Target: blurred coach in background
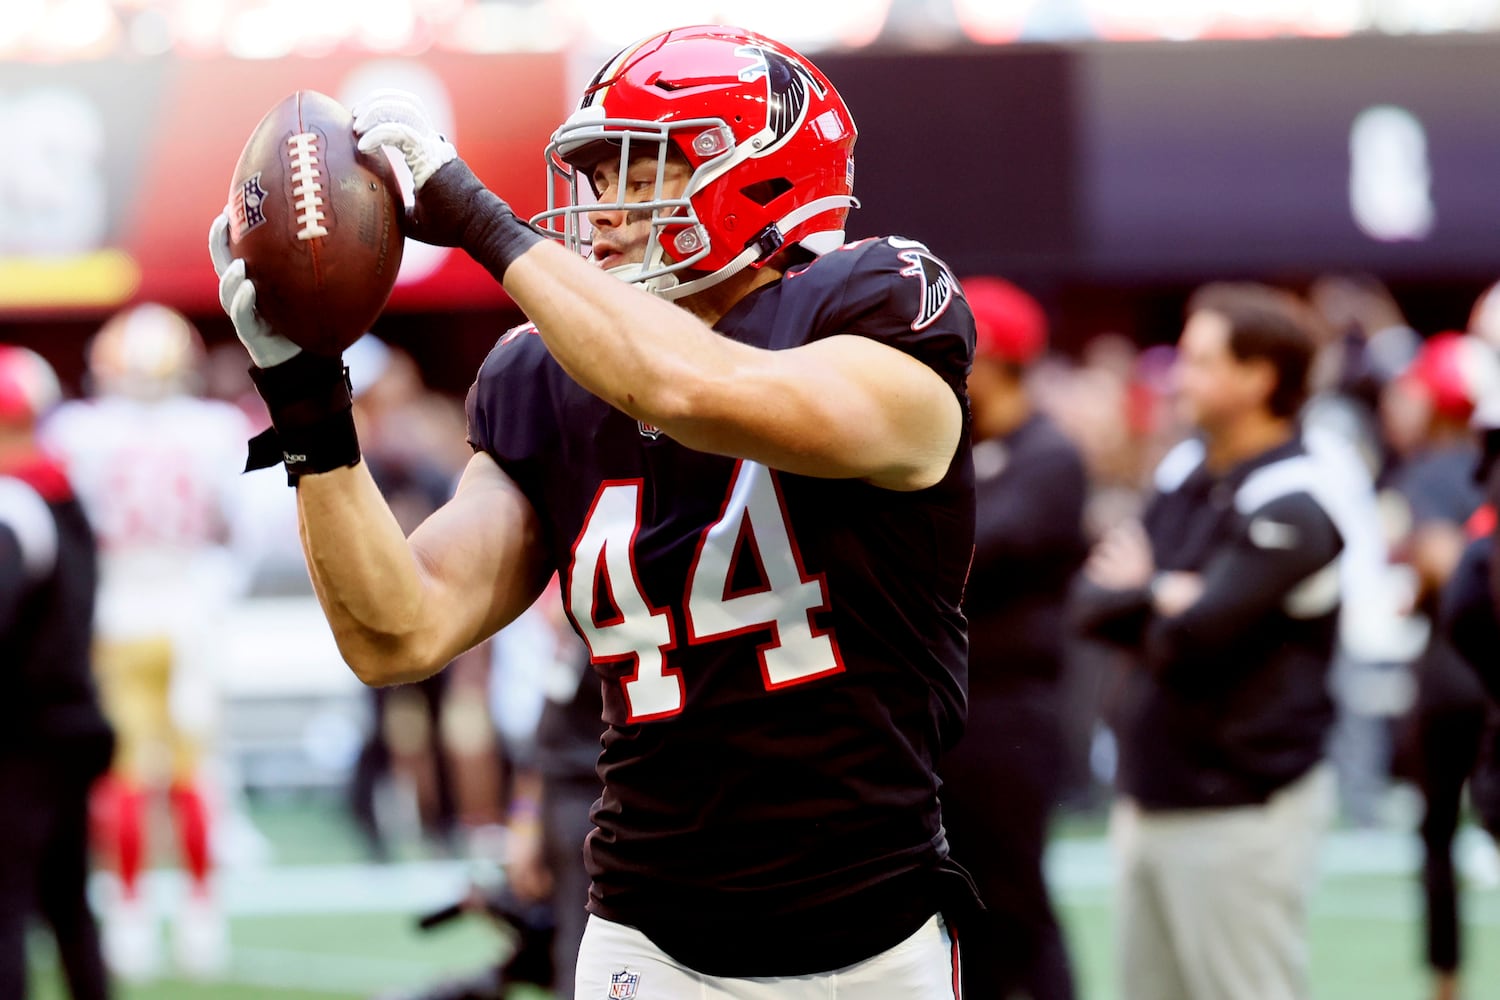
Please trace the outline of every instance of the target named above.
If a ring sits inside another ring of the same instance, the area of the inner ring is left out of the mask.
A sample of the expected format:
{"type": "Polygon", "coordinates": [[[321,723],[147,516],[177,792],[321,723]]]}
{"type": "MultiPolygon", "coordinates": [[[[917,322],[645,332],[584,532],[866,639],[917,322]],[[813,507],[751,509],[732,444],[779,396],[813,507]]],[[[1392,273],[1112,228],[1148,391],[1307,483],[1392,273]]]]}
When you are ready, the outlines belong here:
{"type": "Polygon", "coordinates": [[[1090,556],[1076,597],[1083,626],[1137,654],[1112,709],[1120,753],[1118,801],[1112,821],[1119,872],[1116,938],[1121,1000],[1291,1000],[1308,996],[1305,915],[1320,839],[1333,817],[1335,792],[1332,770],[1322,763],[1334,711],[1327,680],[1340,608],[1338,496],[1324,465],[1305,450],[1294,420],[1306,393],[1315,318],[1298,298],[1262,285],[1209,285],[1190,299],[1175,372],[1182,416],[1199,432],[1163,458],[1142,526],[1130,521],[1105,537],[1090,556]]]}
{"type": "Polygon", "coordinates": [[[976,879],[989,912],[965,937],[964,996],[1069,1000],[1075,995],[1066,946],[1049,898],[1042,867],[1048,820],[1066,778],[1059,691],[1067,591],[1087,549],[1082,522],[1087,483],[1080,452],[1047,417],[1035,410],[1026,383],[1028,368],[1046,350],[1047,330],[1043,310],[1028,294],[999,278],[979,277],[962,282],[976,325],[976,356],[968,384],[972,408],[977,502],[975,555],[964,602],[970,629],[970,710],[965,737],[942,762],[944,823],[955,852],[976,879]]]}
{"type": "Polygon", "coordinates": [[[60,464],[39,448],[35,434],[37,419],[60,398],[56,375],[41,356],[20,347],[0,346],[0,681],[5,695],[0,700],[0,873],[0,998],[19,1000],[27,996],[27,926],[33,913],[43,916],[55,935],[58,955],[74,1000],[104,1000],[109,994],[97,927],[87,899],[89,789],[109,765],[114,737],[100,709],[92,679],[90,649],[97,569],[94,536],[60,464]]]}

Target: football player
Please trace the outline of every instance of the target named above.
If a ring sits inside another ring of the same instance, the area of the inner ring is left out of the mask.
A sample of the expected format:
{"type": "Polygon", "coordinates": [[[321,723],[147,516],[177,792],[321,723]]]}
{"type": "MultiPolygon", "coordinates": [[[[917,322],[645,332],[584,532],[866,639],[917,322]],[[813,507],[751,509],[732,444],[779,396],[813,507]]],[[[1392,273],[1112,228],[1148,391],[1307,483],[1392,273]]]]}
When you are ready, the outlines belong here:
{"type": "Polygon", "coordinates": [[[461,247],[499,279],[531,321],[499,338],[468,395],[472,458],[454,498],[405,538],[357,455],[341,361],[301,351],[254,312],[255,287],[231,256],[224,217],[209,232],[223,301],[251,355],[274,425],[275,454],[297,486],[303,539],[317,590],[346,660],[366,684],[392,684],[426,676],[518,616],[557,570],[567,610],[603,682],[602,792],[585,850],[592,881],[575,996],[952,998],[958,951],[942,910],[974,894],[947,858],[933,760],[960,735],[966,707],[966,624],[959,607],[974,540],[974,492],[965,386],[974,344],[973,318],[949,268],[919,241],[891,236],[845,244],[856,126],[833,84],[807,60],[776,41],[736,28],[691,26],[629,45],[598,72],[546,151],[553,205],[535,220],[562,239],[550,241],[481,184],[409,94],[380,92],[354,111],[361,149],[398,148],[414,175],[416,239],[461,247]]]}
{"type": "Polygon", "coordinates": [[[61,405],[44,430],[49,443],[66,457],[75,485],[98,535],[101,553],[95,660],[105,707],[119,737],[113,768],[101,794],[102,827],[119,881],[119,895],[105,911],[105,955],[113,970],[125,979],[150,979],[159,964],[156,922],[138,881],[147,853],[146,830],[151,792],[166,790],[190,887],[175,925],[174,957],[184,972],[209,976],[227,961],[225,923],[211,891],[210,820],[213,813],[203,780],[205,742],[216,722],[217,700],[211,647],[217,617],[241,585],[227,548],[239,470],[232,451],[249,426],[241,412],[228,404],[197,397],[194,390],[204,352],[199,334],[184,316],[165,306],[149,303],[128,308],[110,318],[90,341],[87,358],[88,398],[61,405]]]}
{"type": "Polygon", "coordinates": [[[0,655],[6,692],[0,700],[0,800],[6,813],[0,824],[0,997],[27,997],[27,929],[34,912],[50,925],[73,1000],[105,1000],[110,994],[96,924],[87,898],[89,788],[109,764],[113,736],[101,711],[90,671],[89,648],[97,572],[95,540],[61,463],[38,443],[36,424],[61,395],[56,374],[40,355],[21,347],[0,344],[0,655]]]}

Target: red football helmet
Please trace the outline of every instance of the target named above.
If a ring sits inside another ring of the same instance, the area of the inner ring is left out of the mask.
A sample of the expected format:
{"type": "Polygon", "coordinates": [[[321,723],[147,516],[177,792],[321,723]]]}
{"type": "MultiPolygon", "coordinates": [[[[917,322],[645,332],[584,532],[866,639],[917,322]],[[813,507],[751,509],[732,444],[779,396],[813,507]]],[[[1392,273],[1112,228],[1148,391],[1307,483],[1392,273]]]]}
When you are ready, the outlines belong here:
{"type": "Polygon", "coordinates": [[[18,346],[0,345],[0,425],[16,427],[29,427],[61,399],[60,385],[54,369],[43,357],[31,350],[18,346]]]}
{"type": "Polygon", "coordinates": [[[531,221],[581,253],[588,253],[591,237],[585,214],[601,210],[651,213],[652,229],[644,261],[620,275],[671,299],[700,291],[749,266],[761,266],[786,244],[797,244],[817,255],[842,245],[847,211],[858,204],[851,194],[856,125],[836,90],[817,68],[785,45],[740,28],[696,25],[664,32],[632,45],[609,61],[586,89],[579,107],[554,134],[546,152],[549,171],[549,208],[531,221]],[[631,161],[644,156],[657,158],[656,190],[651,201],[599,204],[592,197],[591,169],[605,158],[618,156],[620,177],[626,177],[631,161]],[[663,197],[663,175],[670,150],[683,156],[693,172],[682,198],[663,197]],[[690,269],[696,275],[689,281],[679,275],[690,269]]]}
{"type": "Polygon", "coordinates": [[[974,317],[976,329],[976,357],[988,357],[1020,366],[1030,365],[1046,349],[1048,336],[1047,320],[1041,305],[1027,292],[1003,279],[989,276],[977,276],[963,279],[962,288],[974,317]]]}
{"type": "Polygon", "coordinates": [[[1500,362],[1491,348],[1476,337],[1454,331],[1446,331],[1428,338],[1401,377],[1407,384],[1427,398],[1436,412],[1456,422],[1468,421],[1480,401],[1500,389],[1500,362]]]}

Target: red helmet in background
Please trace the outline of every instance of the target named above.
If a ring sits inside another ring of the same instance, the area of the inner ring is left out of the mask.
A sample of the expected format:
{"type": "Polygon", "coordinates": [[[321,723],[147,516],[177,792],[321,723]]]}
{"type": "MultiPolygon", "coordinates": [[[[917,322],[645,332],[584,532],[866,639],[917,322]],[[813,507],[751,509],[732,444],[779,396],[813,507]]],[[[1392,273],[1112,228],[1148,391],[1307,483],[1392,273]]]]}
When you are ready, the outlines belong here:
{"type": "Polygon", "coordinates": [[[1044,352],[1047,344],[1048,334],[1045,314],[1039,303],[1028,293],[1008,281],[995,277],[982,276],[963,279],[962,288],[974,317],[976,330],[976,358],[988,357],[1019,366],[1028,365],[1044,352]]]}
{"type": "Polygon", "coordinates": [[[1427,397],[1436,412],[1458,422],[1468,422],[1480,400],[1500,387],[1500,365],[1492,349],[1476,337],[1451,331],[1437,334],[1427,339],[1401,377],[1403,381],[1427,397]]]}
{"type": "Polygon", "coordinates": [[[590,241],[586,213],[601,210],[650,212],[654,223],[643,263],[627,265],[620,277],[642,283],[664,297],[675,298],[705,289],[749,266],[760,266],[785,245],[797,244],[818,255],[843,244],[846,213],[858,203],[852,198],[854,121],[836,90],[817,68],[790,48],[758,34],[727,26],[694,26],[656,34],[623,50],[603,67],[586,90],[579,107],[554,134],[546,152],[549,170],[549,208],[531,220],[579,252],[587,252],[590,241]],[[631,161],[642,156],[657,158],[656,190],[651,201],[598,204],[592,198],[591,170],[604,159],[618,157],[622,179],[631,161]],[[670,150],[684,158],[693,172],[682,198],[664,198],[662,181],[670,150]],[[691,269],[696,276],[685,280],[680,273],[691,269]]]}
{"type": "Polygon", "coordinates": [[[0,425],[15,427],[31,426],[48,410],[62,399],[60,384],[53,367],[36,352],[19,346],[0,345],[0,425]]]}

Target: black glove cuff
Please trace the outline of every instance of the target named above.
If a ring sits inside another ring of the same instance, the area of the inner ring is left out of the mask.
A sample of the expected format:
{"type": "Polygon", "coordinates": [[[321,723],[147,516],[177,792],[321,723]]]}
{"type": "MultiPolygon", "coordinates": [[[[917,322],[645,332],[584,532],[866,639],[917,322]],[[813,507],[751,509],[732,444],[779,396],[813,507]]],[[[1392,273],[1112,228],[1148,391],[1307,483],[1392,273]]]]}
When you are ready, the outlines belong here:
{"type": "Polygon", "coordinates": [[[341,359],[303,352],[283,363],[267,369],[252,367],[249,372],[268,409],[274,426],[251,440],[245,472],[285,463],[289,485],[295,486],[301,475],[321,473],[357,464],[361,457],[352,412],[352,395],[347,370],[341,359]]]}
{"type": "Polygon", "coordinates": [[[341,358],[317,354],[304,350],[283,363],[267,368],[253,366],[248,370],[252,380],[267,405],[273,424],[281,431],[317,423],[330,414],[349,409],[352,405],[352,394],[346,368],[341,358]]]}
{"type": "Polygon", "coordinates": [[[411,234],[426,242],[462,248],[498,281],[502,281],[510,264],[534,245],[547,237],[518,218],[507,203],[485,187],[463,160],[455,158],[435,172],[423,186],[417,197],[417,213],[411,234]]]}

